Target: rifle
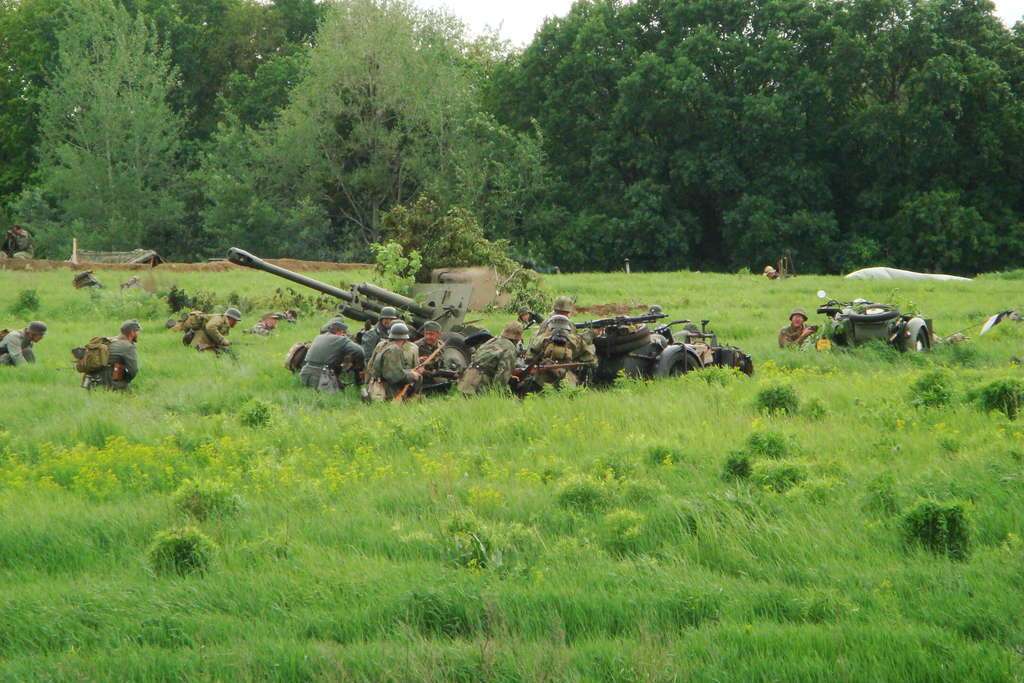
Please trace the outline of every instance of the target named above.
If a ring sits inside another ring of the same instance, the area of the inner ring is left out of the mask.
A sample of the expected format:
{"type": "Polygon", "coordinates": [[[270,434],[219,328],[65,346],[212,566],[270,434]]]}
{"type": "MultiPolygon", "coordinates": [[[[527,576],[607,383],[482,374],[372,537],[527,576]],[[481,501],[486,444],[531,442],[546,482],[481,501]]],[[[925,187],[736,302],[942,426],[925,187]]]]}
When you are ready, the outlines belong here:
{"type": "Polygon", "coordinates": [[[664,318],[668,315],[660,312],[659,314],[649,314],[638,316],[620,316],[589,321],[575,324],[575,329],[599,329],[611,327],[618,327],[635,324],[651,323],[664,318]]]}
{"type": "MultiPolygon", "coordinates": [[[[420,363],[413,371],[421,374],[425,368],[431,364],[446,346],[446,342],[442,341],[435,350],[420,363]]],[[[407,383],[399,390],[392,402],[400,402],[404,400],[412,389],[413,383],[407,383]]]]}
{"type": "Polygon", "coordinates": [[[520,380],[523,378],[518,375],[532,375],[542,371],[569,369],[574,369],[591,366],[590,364],[581,362],[568,362],[566,363],[552,363],[548,364],[534,363],[517,369],[513,372],[513,376],[520,380]]]}

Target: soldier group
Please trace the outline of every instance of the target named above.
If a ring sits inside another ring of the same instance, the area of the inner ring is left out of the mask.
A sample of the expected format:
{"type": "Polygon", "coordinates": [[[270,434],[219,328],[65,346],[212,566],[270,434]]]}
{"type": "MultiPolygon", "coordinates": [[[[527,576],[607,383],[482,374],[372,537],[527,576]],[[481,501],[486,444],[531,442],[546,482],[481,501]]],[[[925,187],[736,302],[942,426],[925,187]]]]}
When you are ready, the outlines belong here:
{"type": "Polygon", "coordinates": [[[32,259],[34,256],[34,246],[32,238],[26,229],[19,225],[14,225],[5,235],[0,248],[0,260],[8,258],[19,259],[32,259]]]}

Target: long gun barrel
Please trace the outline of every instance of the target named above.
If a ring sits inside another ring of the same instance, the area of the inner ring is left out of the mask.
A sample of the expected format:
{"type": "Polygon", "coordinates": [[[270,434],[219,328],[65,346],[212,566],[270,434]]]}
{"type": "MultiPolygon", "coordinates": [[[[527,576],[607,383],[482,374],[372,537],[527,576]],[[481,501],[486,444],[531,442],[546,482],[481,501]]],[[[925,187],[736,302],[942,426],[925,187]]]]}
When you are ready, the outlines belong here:
{"type": "Polygon", "coordinates": [[[594,320],[575,324],[576,329],[597,329],[645,323],[651,323],[667,317],[667,314],[651,314],[631,317],[623,316],[594,320]]]}
{"type": "Polygon", "coordinates": [[[356,285],[355,290],[365,296],[405,310],[420,318],[433,319],[437,313],[433,308],[422,306],[412,299],[368,283],[356,285]]]}
{"type": "Polygon", "coordinates": [[[349,291],[341,289],[269,263],[244,250],[232,247],[228,252],[228,260],[237,265],[264,271],[293,282],[350,303],[355,302],[355,296],[349,291]]]}

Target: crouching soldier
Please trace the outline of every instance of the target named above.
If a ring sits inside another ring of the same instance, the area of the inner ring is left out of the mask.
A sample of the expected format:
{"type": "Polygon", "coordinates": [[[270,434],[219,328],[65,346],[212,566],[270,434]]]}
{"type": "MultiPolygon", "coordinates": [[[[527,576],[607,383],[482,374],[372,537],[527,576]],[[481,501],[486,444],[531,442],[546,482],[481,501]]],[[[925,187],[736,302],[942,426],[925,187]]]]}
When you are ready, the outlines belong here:
{"type": "Polygon", "coordinates": [[[223,315],[212,315],[207,317],[200,328],[196,330],[191,342],[193,347],[200,351],[212,351],[219,353],[229,348],[231,343],[227,337],[231,330],[242,318],[240,311],[236,308],[228,308],[223,315]]]}
{"type": "Polygon", "coordinates": [[[403,323],[395,322],[388,327],[388,341],[379,343],[367,365],[368,378],[367,395],[368,399],[375,402],[393,400],[411,384],[414,388],[420,381],[421,373],[416,369],[419,361],[417,347],[409,341],[410,337],[409,328],[403,323]]]}
{"type": "Polygon", "coordinates": [[[0,366],[18,366],[28,363],[35,363],[36,359],[33,350],[33,346],[41,341],[46,333],[47,327],[42,321],[32,321],[23,329],[10,332],[5,335],[0,336],[0,366]]]}
{"type": "Polygon", "coordinates": [[[473,354],[469,365],[457,386],[462,395],[471,396],[492,388],[507,390],[518,355],[518,344],[522,341],[523,327],[518,321],[507,324],[500,336],[491,339],[477,348],[473,354]]]}
{"type": "Polygon", "coordinates": [[[793,310],[789,316],[790,324],[780,330],[778,337],[778,343],[780,348],[793,347],[799,346],[819,329],[817,326],[810,326],[806,325],[807,319],[807,315],[804,310],[799,308],[793,310]]]}
{"type": "Polygon", "coordinates": [[[339,378],[339,373],[347,364],[361,369],[364,359],[363,348],[347,336],[348,326],[341,320],[336,318],[328,322],[325,326],[326,331],[317,336],[309,347],[299,377],[303,385],[323,392],[334,393],[342,388],[339,378]]]}
{"type": "Polygon", "coordinates": [[[574,326],[568,318],[562,315],[554,315],[547,322],[547,333],[534,338],[526,354],[526,361],[531,372],[533,381],[538,385],[549,384],[575,386],[581,382],[583,371],[597,365],[596,352],[592,343],[577,333],[574,326]],[[573,365],[577,367],[544,369],[553,365],[573,365]]]}
{"type": "Polygon", "coordinates": [[[123,323],[120,329],[120,335],[107,341],[107,363],[99,370],[83,377],[83,387],[90,389],[101,386],[111,390],[121,391],[126,390],[138,374],[139,368],[137,349],[137,343],[141,330],[141,324],[136,320],[130,320],[123,323]]]}

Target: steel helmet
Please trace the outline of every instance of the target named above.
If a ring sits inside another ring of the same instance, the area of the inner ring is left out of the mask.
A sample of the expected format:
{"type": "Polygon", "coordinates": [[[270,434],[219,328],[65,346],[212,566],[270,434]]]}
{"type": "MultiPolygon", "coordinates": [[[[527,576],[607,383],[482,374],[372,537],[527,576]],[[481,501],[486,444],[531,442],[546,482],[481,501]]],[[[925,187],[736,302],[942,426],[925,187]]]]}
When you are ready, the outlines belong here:
{"type": "Polygon", "coordinates": [[[232,319],[236,321],[241,321],[242,316],[241,312],[237,308],[231,307],[226,310],[224,314],[225,317],[232,319]]]}
{"type": "Polygon", "coordinates": [[[435,321],[431,320],[424,323],[421,329],[423,333],[430,332],[436,332],[440,333],[442,330],[441,325],[435,321]]]}
{"type": "Polygon", "coordinates": [[[379,319],[397,319],[401,316],[399,316],[396,308],[390,306],[386,306],[381,309],[379,315],[379,319]]]}
{"type": "Polygon", "coordinates": [[[806,321],[808,318],[808,316],[804,309],[800,308],[796,308],[791,311],[789,318],[791,321],[793,317],[799,315],[803,317],[806,321]]]}
{"type": "Polygon", "coordinates": [[[553,310],[557,313],[572,313],[574,309],[574,305],[571,297],[562,295],[556,298],[553,305],[553,310]]]}
{"type": "Polygon", "coordinates": [[[504,328],[502,332],[502,336],[511,340],[518,340],[522,338],[523,332],[523,328],[521,324],[517,322],[509,322],[504,328]]]}
{"type": "Polygon", "coordinates": [[[406,340],[410,339],[410,332],[408,327],[404,323],[398,322],[391,326],[388,331],[388,338],[391,340],[406,340]]]}
{"type": "Polygon", "coordinates": [[[569,319],[569,318],[563,315],[555,315],[548,319],[548,329],[553,333],[560,332],[566,334],[570,334],[575,331],[575,327],[569,319]]]}

